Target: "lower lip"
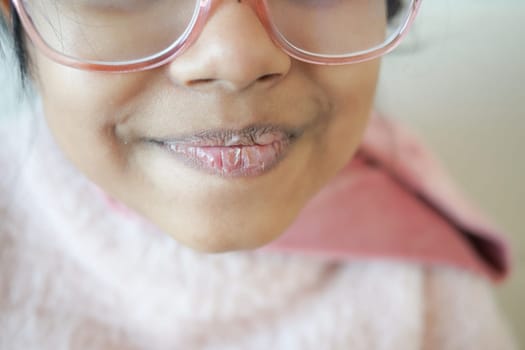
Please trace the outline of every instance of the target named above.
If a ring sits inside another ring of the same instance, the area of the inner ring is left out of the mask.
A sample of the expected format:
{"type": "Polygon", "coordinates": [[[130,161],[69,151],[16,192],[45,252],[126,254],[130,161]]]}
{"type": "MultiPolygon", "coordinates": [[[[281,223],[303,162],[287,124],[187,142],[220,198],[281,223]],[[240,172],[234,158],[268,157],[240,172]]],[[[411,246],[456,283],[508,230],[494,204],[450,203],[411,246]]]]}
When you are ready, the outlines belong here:
{"type": "Polygon", "coordinates": [[[285,156],[290,146],[290,142],[286,140],[281,140],[265,145],[248,145],[226,146],[199,146],[184,144],[168,144],[163,145],[170,153],[190,167],[202,170],[208,173],[228,177],[245,177],[262,175],[274,168],[285,156]]]}

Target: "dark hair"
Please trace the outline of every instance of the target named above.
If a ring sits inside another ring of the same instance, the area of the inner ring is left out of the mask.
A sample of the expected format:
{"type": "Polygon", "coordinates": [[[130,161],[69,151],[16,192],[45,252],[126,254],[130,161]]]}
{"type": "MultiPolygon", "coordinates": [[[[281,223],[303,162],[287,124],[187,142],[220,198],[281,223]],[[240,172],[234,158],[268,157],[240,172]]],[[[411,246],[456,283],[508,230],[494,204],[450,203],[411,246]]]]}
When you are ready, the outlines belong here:
{"type": "Polygon", "coordinates": [[[0,12],[0,34],[7,34],[7,38],[4,36],[0,36],[0,56],[7,53],[6,51],[14,50],[22,84],[25,85],[28,74],[28,69],[29,65],[27,52],[25,48],[25,38],[23,32],[22,24],[14,8],[13,2],[9,1],[9,17],[6,18],[4,14],[0,12]]]}
{"type": "Polygon", "coordinates": [[[402,7],[403,6],[402,1],[403,0],[387,0],[387,20],[389,20],[390,21],[399,11],[402,7]]]}
{"type": "MultiPolygon", "coordinates": [[[[4,16],[0,15],[0,29],[11,34],[10,36],[13,40],[12,44],[14,48],[17,59],[21,80],[24,83],[28,76],[29,58],[25,49],[23,30],[21,22],[12,2],[9,0],[10,8],[10,16],[11,22],[9,26],[4,16]]],[[[402,0],[386,0],[387,4],[387,20],[391,20],[399,11],[403,7],[402,0]]]]}

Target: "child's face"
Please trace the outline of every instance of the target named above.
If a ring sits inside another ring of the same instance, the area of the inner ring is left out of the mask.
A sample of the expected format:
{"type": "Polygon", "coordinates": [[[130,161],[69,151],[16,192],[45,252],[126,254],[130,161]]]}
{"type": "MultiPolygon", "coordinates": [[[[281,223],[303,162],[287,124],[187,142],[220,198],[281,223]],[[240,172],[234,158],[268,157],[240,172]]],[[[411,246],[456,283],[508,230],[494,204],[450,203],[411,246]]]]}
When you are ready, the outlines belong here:
{"type": "Polygon", "coordinates": [[[275,46],[249,7],[232,1],[223,5],[210,19],[196,43],[171,63],[156,69],[138,73],[116,74],[98,73],[72,69],[49,60],[36,50],[31,49],[36,78],[49,126],[62,149],[76,166],[103,189],[150,220],[179,241],[198,250],[223,251],[258,247],[277,237],[289,226],[306,202],[350,160],[361,138],[372,105],[380,61],[341,66],[324,66],[307,64],[292,59],[275,46]],[[252,134],[240,135],[241,142],[228,137],[228,131],[254,126],[263,126],[252,134]],[[163,142],[179,141],[180,157],[163,142]],[[200,146],[193,150],[188,144],[195,141],[200,146]],[[237,154],[245,165],[241,166],[234,159],[237,154]],[[257,146],[254,142],[261,144],[273,141],[273,145],[257,146]],[[195,133],[201,136],[189,140],[195,133]]]}

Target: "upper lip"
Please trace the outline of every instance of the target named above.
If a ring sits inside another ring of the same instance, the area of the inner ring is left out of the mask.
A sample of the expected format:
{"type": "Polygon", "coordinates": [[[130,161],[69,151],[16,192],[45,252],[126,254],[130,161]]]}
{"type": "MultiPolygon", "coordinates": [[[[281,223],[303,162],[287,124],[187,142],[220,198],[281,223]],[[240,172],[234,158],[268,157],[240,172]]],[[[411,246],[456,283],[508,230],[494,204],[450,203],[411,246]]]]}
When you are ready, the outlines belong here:
{"type": "Polygon", "coordinates": [[[199,131],[195,133],[172,137],[166,137],[158,139],[153,139],[152,141],[168,145],[182,145],[198,147],[215,147],[242,146],[267,145],[276,142],[291,142],[303,133],[302,129],[273,124],[253,124],[240,129],[211,129],[199,131]]]}

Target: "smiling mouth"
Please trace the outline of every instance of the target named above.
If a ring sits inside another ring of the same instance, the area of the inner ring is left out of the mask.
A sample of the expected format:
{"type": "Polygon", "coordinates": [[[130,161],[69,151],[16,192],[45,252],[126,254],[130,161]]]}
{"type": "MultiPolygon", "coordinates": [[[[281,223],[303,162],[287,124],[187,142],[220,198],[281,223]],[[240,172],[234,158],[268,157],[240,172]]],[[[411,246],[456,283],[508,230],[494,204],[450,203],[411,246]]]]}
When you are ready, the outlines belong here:
{"type": "Polygon", "coordinates": [[[276,167],[285,157],[292,145],[303,132],[297,129],[291,129],[274,125],[253,125],[239,130],[209,130],[188,136],[155,140],[150,140],[166,150],[173,156],[188,166],[212,174],[227,177],[247,177],[261,175],[276,167]]]}

